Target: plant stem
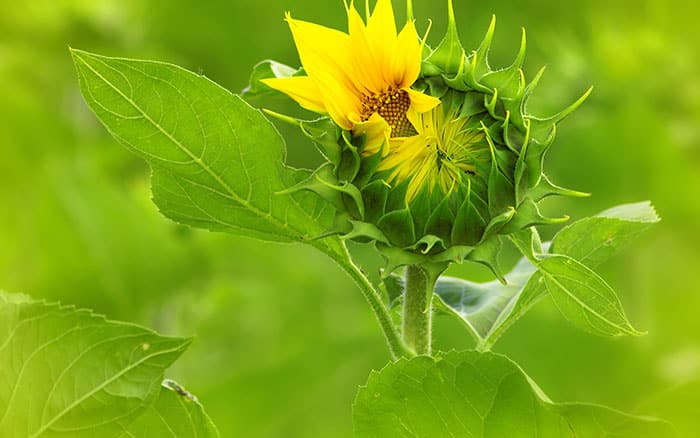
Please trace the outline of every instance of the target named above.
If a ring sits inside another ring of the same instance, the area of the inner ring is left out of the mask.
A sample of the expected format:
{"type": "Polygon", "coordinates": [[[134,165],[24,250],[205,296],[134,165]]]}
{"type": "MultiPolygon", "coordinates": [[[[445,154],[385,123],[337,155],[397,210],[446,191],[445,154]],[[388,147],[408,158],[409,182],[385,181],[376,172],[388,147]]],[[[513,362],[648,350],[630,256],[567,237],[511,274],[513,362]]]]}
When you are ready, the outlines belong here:
{"type": "Polygon", "coordinates": [[[423,266],[417,265],[409,265],[406,270],[405,279],[405,290],[403,312],[403,338],[406,345],[419,355],[431,355],[432,328],[432,300],[435,283],[439,275],[431,272],[423,266]]]}
{"type": "Polygon", "coordinates": [[[364,297],[370,306],[378,321],[388,345],[389,350],[393,360],[403,356],[410,357],[415,355],[404,343],[401,338],[399,332],[394,324],[389,311],[380,294],[361,270],[354,264],[343,242],[344,254],[323,251],[334,259],[349,275],[359,287],[364,297]]]}

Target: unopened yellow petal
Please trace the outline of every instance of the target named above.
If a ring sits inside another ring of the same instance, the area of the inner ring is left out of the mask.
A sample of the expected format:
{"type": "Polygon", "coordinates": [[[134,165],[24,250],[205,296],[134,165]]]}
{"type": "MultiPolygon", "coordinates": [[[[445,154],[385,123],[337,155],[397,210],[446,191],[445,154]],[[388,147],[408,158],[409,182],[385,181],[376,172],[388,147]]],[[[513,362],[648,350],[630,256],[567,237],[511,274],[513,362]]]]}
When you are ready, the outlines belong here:
{"type": "Polygon", "coordinates": [[[288,95],[306,109],[316,112],[322,113],[326,113],[327,111],[323,102],[323,97],[314,81],[308,77],[291,77],[289,78],[277,78],[265,79],[261,81],[265,84],[288,95]]]}

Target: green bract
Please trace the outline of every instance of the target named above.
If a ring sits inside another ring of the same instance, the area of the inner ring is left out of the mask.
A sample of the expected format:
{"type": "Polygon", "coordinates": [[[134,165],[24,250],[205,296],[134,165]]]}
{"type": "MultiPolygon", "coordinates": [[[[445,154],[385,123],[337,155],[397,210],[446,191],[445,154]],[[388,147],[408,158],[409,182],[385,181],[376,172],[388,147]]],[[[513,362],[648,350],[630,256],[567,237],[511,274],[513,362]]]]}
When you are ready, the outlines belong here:
{"type": "MultiPolygon", "coordinates": [[[[461,143],[457,146],[469,157],[469,171],[459,170],[459,177],[448,190],[427,184],[414,196],[407,196],[410,179],[392,179],[392,169],[381,168],[383,153],[366,154],[364,150],[364,138],[340,129],[328,117],[309,122],[270,113],[298,125],[320,148],[327,160],[311,177],[290,190],[313,190],[336,207],[336,221],[328,233],[359,241],[374,241],[388,259],[390,270],[399,265],[470,260],[488,265],[499,279],[504,279],[495,260],[501,246],[500,237],[537,225],[559,223],[569,218],[545,218],[538,209],[539,200],[552,195],[581,196],[587,195],[555,186],[543,172],[543,158],[555,139],[557,124],[584,101],[591,90],[566,109],[550,117],[537,117],[528,113],[527,104],[545,69],[541,69],[528,84],[521,68],[525,56],[526,41],[524,31],[520,49],[513,64],[504,69],[494,70],[488,64],[488,54],[495,28],[495,17],[491,22],[482,44],[468,56],[460,43],[450,1],[450,18],[447,34],[436,49],[425,48],[420,77],[413,88],[440,99],[441,117],[460,128],[461,138],[473,139],[469,144],[461,143]]],[[[257,81],[271,77],[288,77],[300,72],[265,61],[256,67],[246,96],[252,98],[268,91],[257,81]]],[[[449,153],[436,147],[435,165],[438,169],[451,159],[449,153]]]]}

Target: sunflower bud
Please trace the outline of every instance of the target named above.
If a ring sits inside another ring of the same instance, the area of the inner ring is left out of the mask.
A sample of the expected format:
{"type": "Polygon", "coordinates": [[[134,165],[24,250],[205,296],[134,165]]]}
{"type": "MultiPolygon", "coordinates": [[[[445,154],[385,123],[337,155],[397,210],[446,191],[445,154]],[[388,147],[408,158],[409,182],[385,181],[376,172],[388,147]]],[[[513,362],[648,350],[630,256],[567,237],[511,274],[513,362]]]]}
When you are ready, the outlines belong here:
{"type": "Polygon", "coordinates": [[[446,36],[434,51],[420,44],[411,20],[397,36],[389,0],[379,0],[366,26],[352,6],[348,8],[350,34],[332,31],[341,54],[325,53],[322,47],[303,46],[311,39],[298,25],[292,28],[307,76],[277,77],[262,82],[289,95],[306,108],[331,116],[311,122],[296,122],[320,147],[329,161],[295,189],[312,190],[336,205],[337,215],[332,233],[341,233],[346,239],[375,242],[388,258],[391,266],[410,263],[460,261],[467,259],[486,264],[501,278],[495,258],[500,248],[500,237],[532,226],[556,223],[569,218],[545,218],[539,211],[538,202],[549,195],[584,195],[555,186],[542,172],[543,158],[555,138],[557,124],[586,99],[590,90],[569,107],[554,116],[543,118],[527,114],[527,102],[543,73],[542,69],[528,84],[521,68],[525,53],[525,32],[515,62],[505,69],[491,70],[487,58],[496,23],[493,18],[481,46],[468,55],[459,41],[450,0],[449,5],[450,20],[446,36]]]}

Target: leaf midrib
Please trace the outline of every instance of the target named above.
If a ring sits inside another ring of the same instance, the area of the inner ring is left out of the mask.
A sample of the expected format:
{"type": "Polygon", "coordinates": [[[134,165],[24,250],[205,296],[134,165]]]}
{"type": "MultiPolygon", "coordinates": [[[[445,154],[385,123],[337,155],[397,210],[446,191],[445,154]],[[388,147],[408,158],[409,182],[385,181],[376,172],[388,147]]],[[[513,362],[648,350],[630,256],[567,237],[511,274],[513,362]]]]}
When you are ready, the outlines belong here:
{"type": "Polygon", "coordinates": [[[76,400],[57,414],[39,429],[29,436],[29,438],[35,438],[39,436],[52,426],[57,421],[73,409],[92,396],[125,374],[139,366],[146,361],[159,356],[176,352],[182,349],[182,346],[178,346],[170,349],[164,350],[145,356],[141,359],[125,368],[100,384],[84,395],[76,400]]]}
{"type": "MultiPolygon", "coordinates": [[[[75,57],[101,80],[117,93],[165,136],[171,142],[183,152],[196,164],[200,167],[208,174],[230,195],[233,200],[246,207],[256,215],[276,226],[293,231],[299,239],[304,240],[304,234],[294,228],[290,227],[288,223],[280,221],[269,213],[261,210],[251,204],[246,200],[242,198],[216,173],[199,157],[195,155],[186,147],[169,133],[162,127],[132,99],[126,95],[110,81],[83,59],[80,55],[81,52],[73,50],[73,53],[75,57]]],[[[98,58],[93,58],[109,68],[111,67],[98,58]]],[[[98,101],[93,96],[94,102],[98,101]]]]}
{"type": "MultiPolygon", "coordinates": [[[[616,328],[622,332],[629,334],[633,332],[626,328],[608,319],[600,314],[585,303],[577,297],[566,288],[562,283],[557,280],[556,276],[555,276],[544,270],[539,270],[545,278],[550,280],[563,290],[564,290],[567,296],[568,296],[581,306],[583,309],[589,312],[598,319],[604,323],[616,328]]],[[[573,278],[568,280],[574,280],[573,278]]]]}

